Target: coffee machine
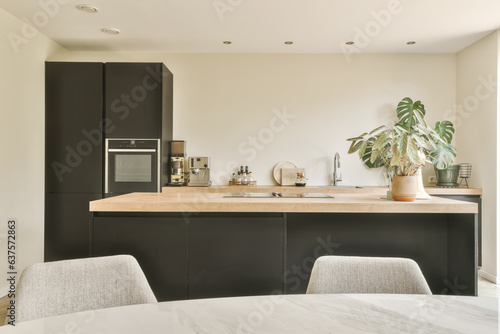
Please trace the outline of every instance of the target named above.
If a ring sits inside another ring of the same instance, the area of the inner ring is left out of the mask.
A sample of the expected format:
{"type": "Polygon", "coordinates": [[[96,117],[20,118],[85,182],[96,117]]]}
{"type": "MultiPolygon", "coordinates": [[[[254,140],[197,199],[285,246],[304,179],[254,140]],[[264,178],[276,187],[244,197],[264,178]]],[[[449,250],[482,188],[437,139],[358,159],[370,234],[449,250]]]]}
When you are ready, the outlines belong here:
{"type": "Polygon", "coordinates": [[[186,162],[186,141],[173,141],[171,142],[170,173],[170,179],[169,186],[183,186],[186,182],[185,174],[186,162]]]}
{"type": "Polygon", "coordinates": [[[210,178],[209,157],[190,157],[188,160],[188,165],[190,173],[189,176],[188,186],[210,186],[211,184],[210,178]]]}

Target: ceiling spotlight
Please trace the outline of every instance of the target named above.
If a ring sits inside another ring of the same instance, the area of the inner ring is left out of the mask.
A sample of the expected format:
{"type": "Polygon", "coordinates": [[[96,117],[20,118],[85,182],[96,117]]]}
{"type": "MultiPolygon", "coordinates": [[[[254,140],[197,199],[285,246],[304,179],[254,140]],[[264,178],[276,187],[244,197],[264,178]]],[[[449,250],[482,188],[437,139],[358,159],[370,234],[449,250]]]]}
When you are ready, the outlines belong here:
{"type": "Polygon", "coordinates": [[[413,45],[417,43],[414,41],[410,41],[405,44],[409,45],[413,45]]]}
{"type": "Polygon", "coordinates": [[[349,41],[344,43],[347,45],[354,45],[354,42],[353,41],[349,41]]]}
{"type": "Polygon", "coordinates": [[[113,35],[118,35],[120,32],[121,31],[115,28],[103,28],[100,30],[104,33],[110,34],[113,35]]]}
{"type": "Polygon", "coordinates": [[[292,45],[293,43],[293,41],[285,41],[284,44],[287,45],[292,45]]]}
{"type": "Polygon", "coordinates": [[[223,44],[229,45],[233,43],[230,41],[223,41],[223,44]]]}
{"type": "Polygon", "coordinates": [[[86,13],[96,13],[100,10],[96,7],[88,4],[79,4],[81,5],[77,5],[76,8],[86,13]]]}

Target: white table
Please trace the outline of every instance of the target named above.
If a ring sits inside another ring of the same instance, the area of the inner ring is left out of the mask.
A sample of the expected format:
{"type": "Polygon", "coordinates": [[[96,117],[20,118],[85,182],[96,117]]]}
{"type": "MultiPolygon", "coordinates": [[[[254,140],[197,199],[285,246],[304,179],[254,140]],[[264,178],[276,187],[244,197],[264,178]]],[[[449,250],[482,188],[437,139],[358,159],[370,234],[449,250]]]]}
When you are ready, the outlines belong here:
{"type": "Polygon", "coordinates": [[[49,334],[104,333],[109,334],[138,333],[142,334],[155,333],[212,333],[216,334],[227,333],[298,333],[302,334],[315,333],[382,333],[386,334],[413,333],[431,334],[436,333],[498,333],[498,321],[499,299],[493,298],[446,296],[399,295],[283,295],[274,296],[245,297],[191,300],[129,306],[77,313],[20,323],[15,326],[0,327],[0,333],[44,333],[49,334]]]}

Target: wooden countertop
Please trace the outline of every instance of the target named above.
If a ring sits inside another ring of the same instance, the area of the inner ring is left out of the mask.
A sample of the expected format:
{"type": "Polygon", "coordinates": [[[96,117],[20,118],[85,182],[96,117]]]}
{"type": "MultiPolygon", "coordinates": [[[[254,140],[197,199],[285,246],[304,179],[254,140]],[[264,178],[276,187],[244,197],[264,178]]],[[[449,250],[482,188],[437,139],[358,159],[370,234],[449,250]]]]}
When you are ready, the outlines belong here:
{"type": "MultiPolygon", "coordinates": [[[[180,187],[178,191],[170,190],[160,193],[134,193],[90,202],[90,211],[97,212],[298,212],[337,213],[478,213],[478,207],[476,203],[467,202],[435,197],[429,200],[417,200],[413,202],[398,202],[381,198],[381,194],[361,192],[350,193],[344,192],[338,192],[334,194],[334,198],[223,198],[225,192],[241,192],[234,187],[230,187],[231,191],[215,192],[207,192],[195,191],[201,188],[180,187]]],[[[295,190],[290,192],[309,192],[309,188],[305,188],[301,191],[296,187],[290,187],[295,190]]],[[[262,187],[256,187],[250,192],[265,192],[262,187]]],[[[276,187],[281,190],[286,187],[276,187]]],[[[208,190],[212,187],[204,189],[208,190]]]]}
{"type": "MultiPolygon", "coordinates": [[[[370,194],[384,196],[388,189],[387,187],[371,186],[357,188],[353,186],[340,186],[336,187],[330,186],[308,186],[304,187],[271,185],[245,186],[221,186],[220,185],[207,187],[163,187],[162,192],[167,194],[176,193],[220,193],[243,192],[280,192],[295,193],[300,192],[336,194],[340,193],[345,194],[370,194]]],[[[430,195],[482,195],[482,189],[426,187],[425,190],[430,195]]]]}

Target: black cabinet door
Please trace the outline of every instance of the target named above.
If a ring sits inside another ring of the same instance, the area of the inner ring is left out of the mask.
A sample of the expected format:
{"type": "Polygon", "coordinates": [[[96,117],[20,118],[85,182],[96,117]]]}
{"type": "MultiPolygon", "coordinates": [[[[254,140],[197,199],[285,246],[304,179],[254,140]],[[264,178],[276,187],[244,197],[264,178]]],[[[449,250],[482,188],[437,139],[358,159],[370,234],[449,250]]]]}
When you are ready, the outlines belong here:
{"type": "Polygon", "coordinates": [[[310,274],[316,259],[321,256],[328,255],[359,256],[386,256],[411,258],[418,263],[433,293],[439,293],[443,290],[444,282],[448,277],[448,252],[447,248],[448,238],[448,225],[446,216],[429,214],[398,214],[394,213],[382,214],[351,213],[347,214],[337,213],[288,213],[287,218],[287,262],[284,280],[286,294],[298,294],[305,293],[309,282],[310,274]]]}
{"type": "Polygon", "coordinates": [[[281,216],[267,216],[253,217],[249,214],[236,215],[226,214],[222,216],[190,217],[189,230],[189,299],[234,296],[257,295],[267,295],[282,291],[283,256],[284,244],[284,224],[281,216]]]}
{"type": "Polygon", "coordinates": [[[467,202],[478,203],[478,266],[481,267],[482,265],[482,200],[481,196],[477,195],[434,195],[439,197],[465,201],[467,202]]]}
{"type": "Polygon", "coordinates": [[[107,132],[107,138],[161,138],[162,124],[162,86],[164,65],[160,63],[107,63],[105,66],[106,70],[105,79],[105,116],[113,123],[113,131],[107,132]]]}
{"type": "Polygon", "coordinates": [[[94,63],[46,62],[46,85],[45,149],[45,191],[49,193],[75,193],[102,193],[102,142],[103,118],[103,63],[94,63]]]}
{"type": "Polygon", "coordinates": [[[89,257],[89,202],[94,200],[101,199],[103,195],[99,194],[45,194],[45,226],[44,257],[45,261],[51,261],[89,257]]]}
{"type": "Polygon", "coordinates": [[[100,256],[124,254],[130,254],[136,258],[145,274],[152,289],[159,301],[187,299],[187,228],[183,218],[149,217],[93,217],[93,256],[100,256]]]}

